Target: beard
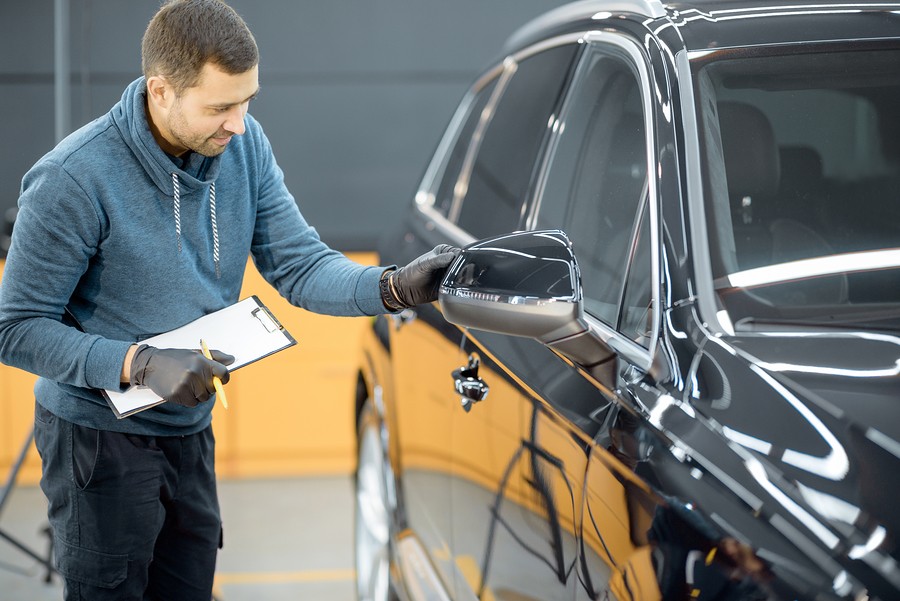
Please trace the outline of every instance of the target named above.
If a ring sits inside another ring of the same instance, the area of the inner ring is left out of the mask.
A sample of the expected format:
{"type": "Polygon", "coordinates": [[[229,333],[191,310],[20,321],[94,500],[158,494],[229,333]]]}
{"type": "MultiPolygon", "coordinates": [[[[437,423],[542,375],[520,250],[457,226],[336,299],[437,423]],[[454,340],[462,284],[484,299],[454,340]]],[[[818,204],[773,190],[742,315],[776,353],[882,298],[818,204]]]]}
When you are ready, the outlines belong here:
{"type": "Polygon", "coordinates": [[[192,131],[178,105],[170,112],[167,122],[168,130],[180,146],[207,157],[214,157],[223,153],[228,146],[215,142],[213,138],[228,138],[232,133],[225,131],[218,131],[211,135],[192,131]]]}

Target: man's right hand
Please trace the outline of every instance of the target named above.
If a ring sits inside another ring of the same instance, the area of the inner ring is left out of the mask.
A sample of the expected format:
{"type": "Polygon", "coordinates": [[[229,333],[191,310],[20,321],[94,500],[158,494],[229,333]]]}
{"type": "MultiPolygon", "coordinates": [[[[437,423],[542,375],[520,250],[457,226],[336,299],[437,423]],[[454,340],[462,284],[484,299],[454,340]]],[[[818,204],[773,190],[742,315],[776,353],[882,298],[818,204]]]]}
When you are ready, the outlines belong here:
{"type": "Polygon", "coordinates": [[[206,358],[198,351],[179,349],[160,349],[146,345],[140,345],[134,354],[130,368],[130,381],[132,385],[146,386],[165,400],[187,407],[193,407],[208,400],[215,391],[213,377],[219,377],[223,384],[229,380],[229,373],[226,366],[234,362],[234,357],[216,350],[211,350],[212,360],[206,358]]]}

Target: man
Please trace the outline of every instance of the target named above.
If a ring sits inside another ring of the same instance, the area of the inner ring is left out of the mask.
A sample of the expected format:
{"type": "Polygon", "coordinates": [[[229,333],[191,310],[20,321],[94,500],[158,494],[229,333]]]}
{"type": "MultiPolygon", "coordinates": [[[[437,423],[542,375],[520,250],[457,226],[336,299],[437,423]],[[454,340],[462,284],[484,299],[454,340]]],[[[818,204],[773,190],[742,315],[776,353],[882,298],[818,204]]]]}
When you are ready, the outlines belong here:
{"type": "Polygon", "coordinates": [[[296,306],[331,315],[374,315],[434,300],[439,278],[456,251],[442,246],[400,269],[360,266],[327,247],[304,220],[287,189],[261,126],[246,112],[259,87],[257,43],[240,16],[219,0],[176,0],[162,7],[147,27],[142,44],[143,77],[130,84],[110,112],[72,134],[39,161],[24,177],[17,218],[0,293],[0,361],[36,373],[35,439],[43,465],[41,485],[49,501],[48,511],[67,599],[112,599],[209,600],[221,530],[213,461],[214,442],[210,426],[214,375],[227,382],[230,357],[215,350],[211,360],[194,351],[152,348],[139,342],[237,301],[248,254],[266,279],[296,306]],[[129,384],[148,386],[169,402],[118,421],[98,391],[129,384]]]}

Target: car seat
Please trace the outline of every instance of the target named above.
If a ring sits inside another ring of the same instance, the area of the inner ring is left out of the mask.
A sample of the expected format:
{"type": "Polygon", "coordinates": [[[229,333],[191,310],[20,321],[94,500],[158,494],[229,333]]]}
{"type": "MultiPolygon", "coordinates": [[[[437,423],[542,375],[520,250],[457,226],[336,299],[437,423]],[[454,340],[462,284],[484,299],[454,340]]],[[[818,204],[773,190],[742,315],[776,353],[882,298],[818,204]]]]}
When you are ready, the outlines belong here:
{"type": "MultiPolygon", "coordinates": [[[[832,248],[818,232],[792,214],[790,202],[779,194],[781,179],[781,159],[772,124],[761,110],[746,103],[723,101],[717,106],[738,264],[741,270],[833,254],[832,248]]],[[[756,295],[776,304],[829,304],[846,302],[848,294],[846,276],[837,276],[813,279],[756,290],[756,295]]]]}

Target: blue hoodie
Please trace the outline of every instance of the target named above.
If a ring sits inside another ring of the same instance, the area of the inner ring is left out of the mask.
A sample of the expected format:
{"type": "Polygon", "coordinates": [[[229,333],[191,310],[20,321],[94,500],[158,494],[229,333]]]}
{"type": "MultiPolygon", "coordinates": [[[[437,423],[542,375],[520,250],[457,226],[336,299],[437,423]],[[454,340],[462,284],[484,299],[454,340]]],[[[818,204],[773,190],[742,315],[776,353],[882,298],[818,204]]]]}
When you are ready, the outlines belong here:
{"type": "Polygon", "coordinates": [[[175,435],[199,432],[211,422],[211,401],[189,409],[169,402],[121,420],[116,418],[98,389],[118,389],[126,350],[135,342],[179,326],[237,301],[248,256],[252,256],[258,270],[290,303],[321,314],[354,316],[384,313],[377,282],[383,268],[360,266],[325,245],[303,218],[287,188],[262,128],[249,114],[245,117],[246,133],[233,138],[224,153],[212,158],[192,153],[181,169],[161,150],[147,126],[145,81],[141,78],[132,83],[110,112],[76,131],[36,163],[23,179],[17,218],[0,289],[0,362],[40,375],[34,391],[38,403],[64,419],[93,428],[149,435],[175,435]],[[67,308],[85,331],[81,332],[64,316],[67,308]]]}

